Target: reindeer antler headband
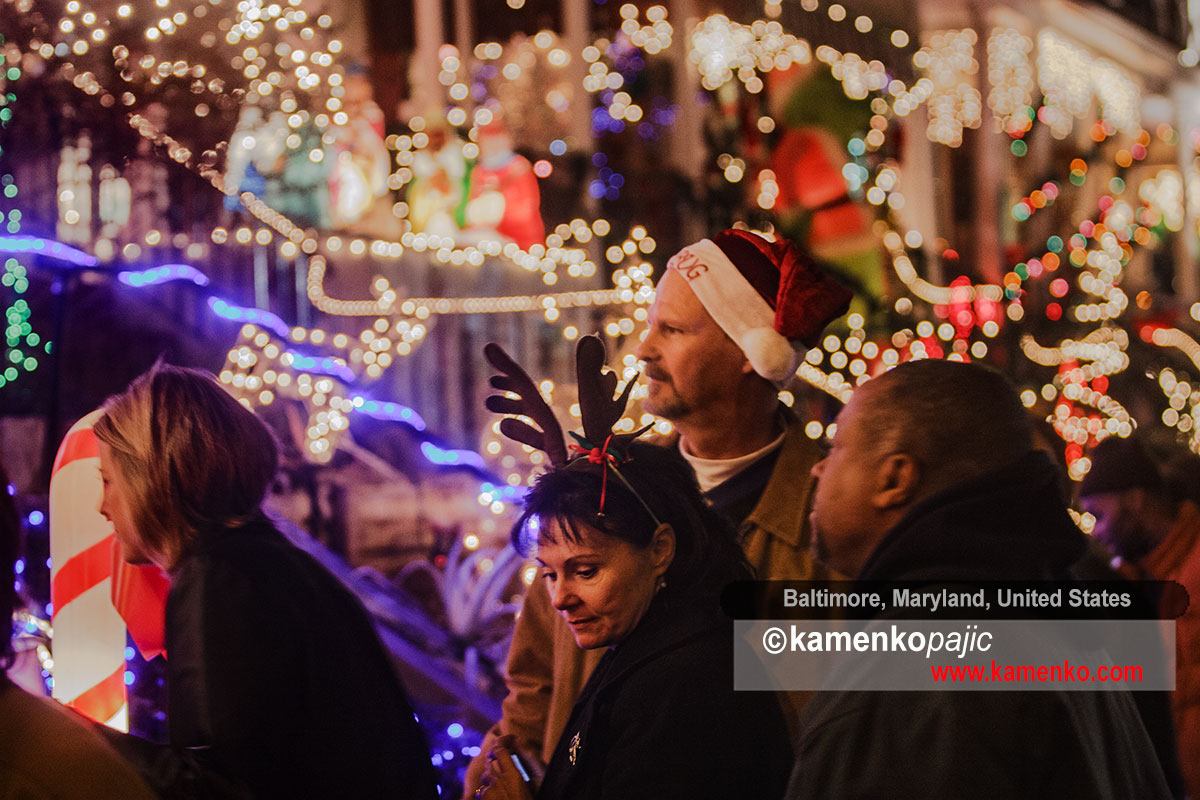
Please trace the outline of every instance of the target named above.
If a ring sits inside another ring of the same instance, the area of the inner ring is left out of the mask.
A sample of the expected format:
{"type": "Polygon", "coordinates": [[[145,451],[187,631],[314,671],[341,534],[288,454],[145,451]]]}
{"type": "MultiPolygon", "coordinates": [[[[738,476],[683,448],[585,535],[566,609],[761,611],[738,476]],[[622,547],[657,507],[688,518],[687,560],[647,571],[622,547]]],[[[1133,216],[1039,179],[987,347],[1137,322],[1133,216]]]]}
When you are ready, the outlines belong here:
{"type": "Polygon", "coordinates": [[[512,395],[490,395],[485,402],[486,407],[495,413],[526,416],[541,429],[513,417],[504,418],[499,425],[501,433],[513,440],[545,452],[555,468],[570,468],[575,464],[603,464],[603,480],[599,513],[603,514],[608,472],[612,473],[639,502],[657,525],[661,524],[656,514],[620,471],[619,466],[629,460],[626,451],[629,444],[652,426],[647,426],[631,433],[617,434],[612,430],[625,410],[634,381],[628,382],[624,390],[614,397],[618,380],[617,375],[604,369],[605,355],[604,345],[598,337],[589,334],[578,341],[576,356],[576,370],[583,435],[572,432],[571,457],[565,444],[562,427],[530,377],[498,344],[490,343],[484,347],[485,358],[502,374],[492,376],[490,382],[493,388],[512,395]]]}

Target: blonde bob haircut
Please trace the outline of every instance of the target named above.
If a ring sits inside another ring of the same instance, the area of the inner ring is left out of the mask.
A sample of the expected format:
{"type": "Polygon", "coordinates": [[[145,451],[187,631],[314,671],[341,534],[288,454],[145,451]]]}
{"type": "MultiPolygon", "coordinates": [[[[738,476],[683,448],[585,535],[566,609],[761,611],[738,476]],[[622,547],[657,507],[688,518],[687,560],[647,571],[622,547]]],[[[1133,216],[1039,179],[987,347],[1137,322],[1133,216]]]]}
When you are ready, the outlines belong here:
{"type": "Polygon", "coordinates": [[[128,493],[127,500],[138,536],[148,548],[161,554],[169,568],[173,568],[204,529],[238,527],[260,514],[260,507],[278,467],[278,448],[272,433],[258,418],[223,389],[209,373],[159,363],[133,381],[124,393],[108,398],[94,427],[95,436],[110,448],[128,493]]]}

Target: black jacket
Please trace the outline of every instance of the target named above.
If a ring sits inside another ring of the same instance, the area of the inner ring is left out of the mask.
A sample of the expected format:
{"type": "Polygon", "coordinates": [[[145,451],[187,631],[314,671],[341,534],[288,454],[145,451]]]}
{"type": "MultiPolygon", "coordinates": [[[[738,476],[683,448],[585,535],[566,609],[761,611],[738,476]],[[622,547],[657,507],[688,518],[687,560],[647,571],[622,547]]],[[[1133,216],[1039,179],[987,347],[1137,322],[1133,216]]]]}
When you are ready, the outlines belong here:
{"type": "Polygon", "coordinates": [[[695,603],[656,597],[643,620],[623,642],[606,652],[590,678],[574,708],[543,780],[538,800],[661,800],[665,798],[771,800],[780,797],[793,761],[779,701],[772,692],[733,692],[732,624],[711,600],[695,603]]]}
{"type": "Polygon", "coordinates": [[[255,797],[304,798],[359,797],[437,798],[437,792],[427,744],[403,690],[361,605],[324,567],[293,546],[266,520],[235,529],[204,531],[175,572],[166,610],[169,735],[174,750],[184,749],[205,768],[249,787],[255,797]]]}
{"type": "MultiPolygon", "coordinates": [[[[1158,761],[1133,702],[1127,692],[1038,691],[846,692],[820,693],[805,711],[798,761],[787,791],[788,798],[888,798],[960,798],[1010,800],[1037,798],[1096,800],[1135,798],[1146,800],[1170,797],[1158,761]]],[[[1086,543],[1059,499],[1054,469],[1042,454],[1032,454],[1011,467],[971,480],[920,503],[886,534],[866,563],[859,580],[915,581],[927,586],[962,584],[978,581],[1067,579],[1068,569],[1082,555],[1086,543]]]]}

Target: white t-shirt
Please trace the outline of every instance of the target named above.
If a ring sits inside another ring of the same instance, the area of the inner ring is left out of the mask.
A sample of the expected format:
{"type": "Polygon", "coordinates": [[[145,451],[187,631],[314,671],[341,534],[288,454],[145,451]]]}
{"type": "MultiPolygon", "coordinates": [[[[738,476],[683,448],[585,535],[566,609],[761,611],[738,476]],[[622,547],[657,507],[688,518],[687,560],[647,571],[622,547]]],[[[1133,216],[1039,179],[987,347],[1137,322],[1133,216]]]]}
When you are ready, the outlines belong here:
{"type": "Polygon", "coordinates": [[[748,454],[730,459],[705,459],[689,454],[681,442],[679,448],[681,454],[693,468],[702,491],[706,492],[728,480],[765,456],[780,448],[786,435],[786,431],[776,439],[764,447],[748,454]]]}

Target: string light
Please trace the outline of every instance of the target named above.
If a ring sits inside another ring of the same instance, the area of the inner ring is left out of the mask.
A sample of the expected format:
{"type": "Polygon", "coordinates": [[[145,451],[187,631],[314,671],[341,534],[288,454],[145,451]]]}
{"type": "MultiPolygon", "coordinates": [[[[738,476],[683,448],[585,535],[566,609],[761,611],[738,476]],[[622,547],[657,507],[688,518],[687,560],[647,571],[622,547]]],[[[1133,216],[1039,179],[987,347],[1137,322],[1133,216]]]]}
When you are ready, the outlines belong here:
{"type": "Polygon", "coordinates": [[[1152,330],[1149,341],[1157,346],[1166,348],[1170,347],[1178,349],[1188,357],[1196,367],[1200,369],[1200,344],[1185,332],[1177,328],[1159,327],[1152,330]]]}
{"type": "MultiPolygon", "coordinates": [[[[946,305],[954,301],[955,295],[952,287],[935,285],[920,277],[905,249],[906,240],[880,220],[877,224],[877,230],[883,231],[882,240],[892,259],[892,264],[897,276],[912,293],[919,298],[933,304],[946,305]]],[[[977,296],[996,303],[1003,299],[1003,288],[992,284],[980,284],[967,287],[966,300],[972,302],[977,296]]],[[[916,243],[910,246],[919,246],[921,240],[918,233],[910,232],[909,239],[916,243]]]]}
{"type": "MultiPolygon", "coordinates": [[[[475,248],[455,249],[453,241],[446,238],[409,232],[399,242],[373,241],[368,249],[374,256],[399,258],[407,246],[420,253],[435,247],[434,259],[444,262],[482,262],[484,255],[505,256],[530,271],[541,270],[546,277],[552,275],[556,264],[567,262],[576,267],[580,277],[593,274],[596,266],[587,260],[582,250],[537,245],[526,253],[512,243],[484,242],[475,248]]],[[[308,298],[321,310],[334,315],[373,316],[387,313],[395,303],[395,293],[388,284],[381,289],[379,299],[372,301],[339,301],[326,297],[323,287],[326,264],[323,256],[315,255],[309,261],[309,274],[306,282],[308,298]]],[[[306,253],[315,253],[320,243],[294,223],[248,191],[239,195],[249,212],[300,247],[306,253]]],[[[168,154],[181,163],[189,166],[192,153],[142,115],[132,115],[130,123],[140,134],[167,148],[168,154]]],[[[606,235],[611,228],[606,220],[597,220],[589,226],[581,220],[577,220],[552,234],[559,242],[567,236],[590,239],[592,235],[606,235]],[[587,228],[586,237],[580,228],[587,228]]],[[[646,284],[646,292],[624,287],[609,295],[590,295],[590,305],[649,302],[648,284],[644,278],[639,283],[646,284]]],[[[196,169],[220,191],[227,192],[223,177],[215,170],[201,166],[196,169]]],[[[631,238],[634,253],[653,253],[654,241],[643,234],[640,239],[631,238]],[[648,240],[644,247],[640,240],[648,240]]],[[[455,302],[447,297],[425,307],[432,313],[469,313],[462,311],[437,311],[455,302]]],[[[478,297],[475,305],[490,311],[509,310],[478,297]]],[[[341,238],[331,236],[325,241],[326,249],[337,251],[341,246],[341,238]]],[[[363,240],[352,240],[349,249],[365,252],[369,247],[363,240]]],[[[643,271],[648,277],[647,265],[642,263],[643,271]]]]}
{"type": "MultiPolygon", "coordinates": [[[[491,298],[401,298],[386,280],[372,282],[372,299],[343,300],[326,296],[323,285],[329,257],[399,258],[408,250],[429,253],[435,262],[472,268],[493,257],[538,274],[552,287],[564,270],[568,277],[586,277],[596,272],[582,245],[601,233],[597,220],[548,235],[546,243],[524,251],[495,241],[469,246],[409,230],[396,241],[319,236],[301,228],[250,193],[239,196],[267,229],[212,233],[214,246],[278,245],[283,256],[309,255],[308,295],[321,311],[367,317],[389,332],[347,348],[343,357],[357,369],[378,368],[378,341],[399,355],[421,339],[411,336],[424,319],[443,313],[541,313],[547,321],[562,324],[564,338],[576,338],[578,329],[561,318],[561,309],[599,305],[633,305],[634,313],[607,321],[602,328],[613,337],[631,334],[653,295],[640,238],[632,235],[603,254],[613,266],[614,289],[491,298]],[[410,342],[394,335],[393,323],[407,325],[410,342]]],[[[877,149],[883,143],[890,113],[900,117],[929,101],[931,138],[953,145],[961,142],[962,128],[978,126],[982,100],[966,78],[977,70],[972,30],[942,32],[917,54],[916,65],[928,73],[910,88],[890,78],[884,65],[825,46],[810,54],[808,43],[784,33],[778,23],[761,21],[741,27],[716,14],[705,21],[716,38],[700,47],[694,35],[690,53],[709,89],[737,78],[750,94],[762,90],[762,74],[816,58],[830,65],[848,97],[865,99],[877,92],[880,103],[860,149],[877,149]],[[735,68],[716,69],[720,60],[742,59],[735,68]]],[[[837,372],[828,374],[809,363],[808,378],[840,397],[867,372],[866,359],[856,357],[872,345],[885,365],[907,356],[984,357],[987,343],[968,340],[971,331],[996,336],[998,321],[977,319],[968,308],[969,326],[947,316],[937,307],[1019,299],[1022,282],[1056,270],[1063,242],[1047,243],[1046,253],[1015,266],[1000,286],[962,283],[938,287],[920,278],[906,249],[922,246],[915,230],[902,235],[884,224],[880,229],[897,275],[914,296],[932,304],[945,321],[884,350],[852,334],[827,361],[837,372]]],[[[1171,230],[1180,218],[1184,194],[1178,173],[1165,169],[1139,187],[1140,209],[1120,199],[1117,187],[1095,223],[1066,249],[1069,262],[1081,268],[1078,287],[1099,301],[1076,303],[1065,311],[1080,322],[1098,322],[1119,318],[1129,301],[1118,285],[1133,242],[1144,245],[1158,221],[1171,230]]],[[[1124,72],[1045,31],[1038,39],[1039,80],[1047,100],[1038,119],[1059,133],[1098,98],[1103,116],[1092,136],[1138,132],[1138,87],[1124,72]],[[1080,113],[1076,78],[1087,77],[1080,113]]],[[[271,71],[292,75],[300,91],[318,74],[328,98],[327,121],[340,112],[341,76],[325,57],[342,49],[329,40],[327,53],[313,45],[266,48],[255,42],[268,35],[274,21],[279,31],[308,22],[288,8],[248,0],[240,5],[229,34],[242,49],[230,65],[239,70],[258,99],[282,90],[268,80],[271,71]]],[[[1031,128],[1031,41],[1014,29],[997,29],[988,41],[989,103],[998,125],[1018,140],[1031,128]]],[[[623,76],[604,62],[608,42],[580,54],[589,65],[587,90],[601,94],[604,113],[614,122],[634,121],[645,112],[623,88],[623,76]]],[[[154,85],[171,76],[199,81],[200,94],[237,91],[217,83],[205,64],[132,55],[114,50],[124,76],[140,75],[154,85]]],[[[450,47],[442,52],[440,79],[451,102],[448,114],[461,111],[472,132],[487,121],[488,108],[470,108],[476,83],[464,58],[450,47]]],[[[660,5],[647,10],[644,24],[631,3],[621,9],[623,38],[650,55],[670,46],[673,32],[660,5]]],[[[752,183],[759,208],[773,209],[779,185],[770,170],[752,170],[745,160],[727,152],[719,165],[727,181],[752,183]]],[[[899,165],[885,162],[858,182],[872,204],[902,208],[899,165]]],[[[413,136],[390,140],[397,158],[393,189],[411,180],[413,160],[429,145],[421,123],[412,121],[413,136]]],[[[135,116],[138,132],[165,148],[168,157],[204,175],[206,158],[135,116]]],[[[60,32],[94,38],[107,20],[72,1],[60,32]]],[[[201,15],[165,8],[151,38],[164,43],[201,15]]],[[[1055,200],[1058,185],[1048,181],[1019,202],[1025,220],[1055,200]]],[[[876,29],[872,20],[834,4],[824,7],[828,18],[866,33],[876,29]]],[[[546,31],[530,42],[553,67],[571,58],[546,31]]],[[[85,93],[104,94],[95,71],[76,70],[73,83],[85,93]]],[[[1119,167],[1144,158],[1146,145],[1140,140],[1116,156],[1119,167]]],[[[501,58],[502,46],[487,42],[474,50],[481,62],[501,58]]],[[[909,35],[896,29],[889,37],[895,48],[908,47],[909,35]]],[[[1083,358],[1081,347],[1067,340],[1056,352],[1083,358]]],[[[1056,277],[1050,293],[1064,298],[1070,282],[1056,277]]],[[[1008,317],[1018,322],[1025,312],[1017,301],[1008,306],[1008,317]]],[[[514,64],[523,75],[528,69],[514,60],[498,65],[501,71],[514,64]]],[[[546,95],[546,104],[554,109],[562,98],[546,95]]],[[[396,215],[404,222],[408,206],[400,203],[396,215]]],[[[802,7],[815,12],[818,2],[803,0],[802,7]]],[[[1071,182],[1087,173],[1072,167],[1071,182]]],[[[1088,365],[1099,376],[1101,357],[1088,365]]]]}
{"type": "Polygon", "coordinates": [[[1168,407],[1161,413],[1161,419],[1164,425],[1173,428],[1186,435],[1186,444],[1193,453],[1200,453],[1200,391],[1187,380],[1187,376],[1181,376],[1169,368],[1164,368],[1158,375],[1158,384],[1168,402],[1168,407]]]}
{"type": "MultiPolygon", "coordinates": [[[[527,267],[532,260],[551,265],[542,275],[547,284],[556,282],[555,267],[561,264],[583,265],[579,278],[594,274],[595,266],[588,261],[582,251],[550,246],[544,255],[507,248],[500,242],[458,247],[454,241],[446,239],[434,251],[434,258],[445,263],[481,264],[485,256],[504,258],[527,267]]],[[[331,55],[318,49],[309,52],[282,42],[272,47],[265,44],[245,48],[234,64],[248,64],[259,70],[265,69],[262,53],[295,67],[304,89],[316,74],[299,62],[307,60],[326,67],[334,63],[331,55]]],[[[144,116],[135,114],[130,123],[140,134],[166,149],[170,158],[198,172],[222,192],[230,195],[234,188],[225,186],[221,175],[203,164],[193,163],[193,151],[159,130],[144,116]]],[[[303,21],[303,12],[263,5],[256,0],[239,6],[239,18],[228,35],[234,39],[255,38],[263,34],[263,20],[278,17],[278,21],[303,21]]],[[[289,239],[300,250],[311,255],[322,248],[322,241],[307,234],[258,198],[243,193],[242,200],[253,215],[289,239]]],[[[197,73],[198,78],[207,72],[206,68],[177,61],[158,63],[151,54],[138,61],[141,69],[152,70],[155,76],[197,73]]],[[[647,11],[649,23],[646,30],[639,29],[638,41],[647,36],[646,47],[653,50],[649,36],[661,46],[670,29],[661,6],[647,11]]],[[[410,243],[377,241],[372,243],[372,253],[380,257],[399,258],[408,246],[422,250],[420,238],[410,243]]],[[[340,104],[342,78],[339,73],[329,76],[331,110],[340,104]]],[[[403,168],[391,177],[390,186],[399,189],[411,176],[411,170],[403,168]]],[[[116,61],[124,63],[130,54],[128,47],[119,44],[113,52],[116,61]]],[[[262,81],[263,86],[251,85],[251,94],[262,95],[269,92],[269,82],[262,81]]],[[[306,121],[308,112],[301,111],[288,121],[294,126],[306,121]]],[[[562,60],[561,51],[550,49],[548,58],[562,60]]],[[[329,44],[329,51],[340,51],[340,43],[333,39],[329,44]]],[[[419,139],[429,140],[419,134],[415,137],[406,137],[410,147],[419,139]]],[[[313,119],[320,124],[328,123],[325,114],[313,119]]],[[[286,110],[290,101],[285,96],[280,105],[286,110]]],[[[444,66],[451,66],[451,57],[443,60],[444,66]]],[[[397,145],[403,140],[398,137],[390,141],[397,145]]],[[[170,30],[174,22],[163,29],[170,30]]]]}
{"type": "Polygon", "coordinates": [[[842,53],[826,44],[817,48],[816,56],[819,61],[829,64],[833,76],[841,82],[846,96],[857,101],[865,99],[873,92],[881,91],[890,86],[891,80],[883,63],[875,60],[868,62],[853,53],[842,53]]]}
{"type": "Polygon", "coordinates": [[[778,69],[786,69],[795,64],[803,65],[812,61],[812,52],[807,42],[785,32],[779,22],[758,20],[748,26],[734,22],[722,14],[713,14],[702,21],[692,33],[688,58],[699,70],[703,87],[711,91],[717,89],[735,77],[752,93],[761,92],[765,85],[759,75],[778,69]]]}
{"type": "Polygon", "coordinates": [[[1123,329],[1099,328],[1080,341],[1066,339],[1057,347],[1042,347],[1029,335],[1022,335],[1020,343],[1023,354],[1033,362],[1045,366],[1054,366],[1082,361],[1093,363],[1078,368],[1078,375],[1072,377],[1079,382],[1091,381],[1096,376],[1118,374],[1129,366],[1129,359],[1125,351],[1128,346],[1128,336],[1123,329]]]}
{"type": "Polygon", "coordinates": [[[1138,196],[1146,205],[1146,213],[1140,216],[1140,222],[1148,227],[1154,227],[1160,223],[1169,231],[1177,232],[1183,229],[1185,219],[1184,186],[1182,178],[1177,170],[1167,168],[1161,170],[1153,177],[1145,180],[1139,185],[1138,196]]]}
{"type": "Polygon", "coordinates": [[[667,20],[667,9],[660,5],[652,6],[645,11],[646,24],[640,24],[638,20],[640,12],[636,5],[626,3],[621,7],[620,14],[622,18],[621,31],[628,36],[633,46],[644,49],[648,54],[653,55],[663,51],[671,46],[673,34],[673,28],[667,20]]]}
{"type": "MultiPolygon", "coordinates": [[[[23,217],[21,210],[13,207],[19,194],[13,175],[0,173],[0,221],[9,235],[0,237],[0,253],[9,253],[0,272],[0,286],[12,291],[11,302],[4,308],[0,319],[4,332],[0,366],[0,389],[12,383],[25,374],[33,372],[40,364],[40,358],[51,352],[53,342],[44,339],[34,328],[32,321],[32,307],[25,297],[30,287],[27,267],[18,256],[27,254],[38,255],[69,263],[80,259],[95,261],[76,249],[35,237],[18,235],[23,217]]],[[[11,66],[0,74],[0,130],[7,130],[11,121],[15,94],[7,90],[9,82],[20,78],[21,69],[11,66]]]]}
{"type": "Polygon", "coordinates": [[[994,28],[989,36],[987,47],[988,57],[988,80],[991,87],[988,98],[988,104],[993,113],[998,129],[1015,138],[1021,137],[1031,128],[1033,119],[1032,99],[1035,85],[1032,65],[1029,58],[1033,45],[1032,40],[1014,28],[994,28]]]}
{"type": "Polygon", "coordinates": [[[1048,125],[1054,138],[1063,139],[1070,133],[1074,119],[1085,117],[1090,112],[1093,93],[1100,101],[1103,120],[1109,122],[1118,130],[1128,133],[1136,132],[1140,127],[1140,89],[1125,71],[1105,59],[1093,58],[1089,53],[1048,29],[1038,34],[1038,81],[1044,97],[1042,109],[1038,113],[1039,119],[1048,125]]]}
{"type": "Polygon", "coordinates": [[[929,118],[927,133],[928,139],[957,148],[962,142],[963,128],[978,128],[981,122],[982,101],[979,90],[974,87],[973,76],[979,69],[973,53],[977,37],[973,29],[954,30],[932,33],[929,46],[921,49],[914,57],[914,65],[927,70],[934,89],[929,98],[929,118]]]}

